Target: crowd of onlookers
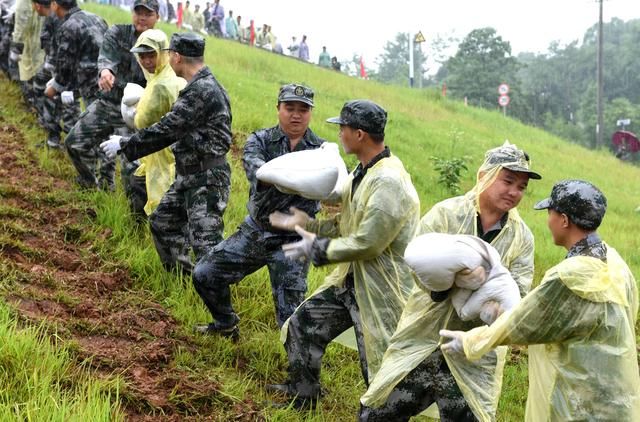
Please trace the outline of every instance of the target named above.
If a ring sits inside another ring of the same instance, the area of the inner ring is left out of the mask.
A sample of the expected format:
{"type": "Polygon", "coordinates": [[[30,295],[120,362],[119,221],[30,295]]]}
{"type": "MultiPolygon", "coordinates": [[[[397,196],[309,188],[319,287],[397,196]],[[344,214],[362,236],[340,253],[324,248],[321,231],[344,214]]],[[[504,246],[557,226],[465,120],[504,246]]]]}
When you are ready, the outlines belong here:
{"type": "MultiPolygon", "coordinates": [[[[264,24],[260,27],[250,18],[248,25],[241,15],[235,16],[233,10],[226,12],[220,1],[206,2],[203,8],[198,4],[193,4],[190,0],[173,2],[169,0],[159,0],[161,18],[166,22],[173,23],[180,29],[185,29],[204,34],[229,39],[277,53],[300,59],[308,62],[312,61],[309,54],[309,48],[307,44],[307,35],[302,35],[300,42],[294,35],[286,49],[274,34],[271,25],[264,24]]],[[[327,51],[327,47],[323,46],[317,62],[319,66],[341,71],[341,65],[336,56],[332,57],[327,51]]],[[[127,10],[131,8],[132,0],[97,0],[101,3],[121,6],[127,10]]]]}

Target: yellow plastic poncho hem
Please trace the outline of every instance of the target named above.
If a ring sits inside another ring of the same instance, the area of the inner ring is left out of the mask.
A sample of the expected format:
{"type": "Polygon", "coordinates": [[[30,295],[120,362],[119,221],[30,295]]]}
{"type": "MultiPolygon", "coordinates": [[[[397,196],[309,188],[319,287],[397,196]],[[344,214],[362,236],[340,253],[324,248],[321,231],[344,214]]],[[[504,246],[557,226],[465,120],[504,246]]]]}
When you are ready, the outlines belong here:
{"type": "MultiPolygon", "coordinates": [[[[163,50],[169,43],[163,30],[151,29],[140,34],[135,46],[146,45],[152,47],[156,51],[157,59],[155,73],[151,74],[142,68],[147,81],[147,85],[136,107],[135,123],[136,129],[146,128],[159,121],[161,117],[169,111],[186,83],[184,79],[176,76],[170,65],[168,52],[163,50]]],[[[144,208],[147,215],[151,214],[175,179],[175,158],[169,147],[139,159],[140,165],[134,174],[138,176],[145,176],[147,195],[147,202],[144,208]]],[[[141,59],[136,54],[139,64],[141,59]]]]}

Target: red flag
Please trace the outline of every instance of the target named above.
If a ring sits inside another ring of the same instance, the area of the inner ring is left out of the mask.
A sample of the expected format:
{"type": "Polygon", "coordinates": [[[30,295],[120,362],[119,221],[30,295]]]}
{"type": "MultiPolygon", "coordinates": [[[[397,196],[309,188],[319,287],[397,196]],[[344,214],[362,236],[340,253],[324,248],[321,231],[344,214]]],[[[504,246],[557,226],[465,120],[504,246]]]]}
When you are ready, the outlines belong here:
{"type": "Polygon", "coordinates": [[[360,61],[360,77],[364,79],[368,78],[367,77],[367,73],[364,64],[363,57],[361,54],[360,61]]]}

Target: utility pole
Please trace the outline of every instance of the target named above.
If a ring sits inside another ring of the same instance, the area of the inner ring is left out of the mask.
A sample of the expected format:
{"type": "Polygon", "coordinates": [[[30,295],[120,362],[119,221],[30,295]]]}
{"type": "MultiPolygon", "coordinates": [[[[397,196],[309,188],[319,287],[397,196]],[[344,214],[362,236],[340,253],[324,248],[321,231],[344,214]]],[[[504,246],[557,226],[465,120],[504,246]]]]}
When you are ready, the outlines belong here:
{"type": "Polygon", "coordinates": [[[600,148],[603,144],[603,114],[604,110],[603,99],[603,0],[595,0],[599,2],[599,12],[598,35],[597,60],[597,114],[596,137],[596,141],[592,148],[600,148]]]}
{"type": "Polygon", "coordinates": [[[410,31],[408,34],[409,42],[409,79],[410,87],[413,88],[414,84],[414,59],[413,44],[414,40],[413,35],[410,31]]]}

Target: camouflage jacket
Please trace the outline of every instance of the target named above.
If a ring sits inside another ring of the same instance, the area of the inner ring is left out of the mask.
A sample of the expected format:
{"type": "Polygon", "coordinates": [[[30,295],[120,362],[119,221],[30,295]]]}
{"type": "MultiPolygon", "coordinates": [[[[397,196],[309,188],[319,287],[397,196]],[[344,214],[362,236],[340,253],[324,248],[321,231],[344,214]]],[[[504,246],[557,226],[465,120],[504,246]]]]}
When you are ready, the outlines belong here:
{"type": "Polygon", "coordinates": [[[138,37],[132,24],[118,24],[110,27],[105,34],[98,59],[98,73],[104,69],[109,69],[115,76],[115,83],[113,88],[107,93],[100,93],[102,98],[119,105],[123,94],[124,88],[128,82],[135,83],[144,87],[146,86],[146,80],[142,70],[137,61],[135,55],[129,51],[134,45],[138,37]]]}
{"type": "MultiPolygon", "coordinates": [[[[287,212],[292,205],[304,211],[312,217],[319,211],[320,205],[318,201],[306,199],[298,195],[286,194],[279,191],[273,186],[268,186],[260,183],[256,177],[257,170],[265,163],[275,158],[291,152],[289,139],[278,125],[274,127],[260,130],[251,134],[244,147],[243,164],[250,186],[250,195],[247,207],[251,218],[263,228],[269,230],[273,230],[268,220],[269,214],[275,211],[287,212]]],[[[294,151],[298,151],[318,148],[325,140],[315,135],[311,129],[307,129],[303,137],[297,145],[294,151]]]]}
{"type": "Polygon", "coordinates": [[[43,49],[48,57],[48,59],[52,64],[55,63],[54,59],[57,46],[55,42],[55,35],[57,31],[61,24],[61,20],[53,13],[46,17],[40,35],[40,43],[41,49],[43,49]]]}
{"type": "Polygon", "coordinates": [[[93,97],[97,91],[97,66],[96,62],[103,39],[104,34],[107,29],[107,23],[100,17],[75,7],[70,9],[63,19],[55,35],[55,42],[57,46],[54,63],[55,69],[55,82],[53,86],[58,92],[77,89],[84,98],[93,97]]]}
{"type": "MultiPolygon", "coordinates": [[[[231,127],[232,118],[230,105],[226,90],[215,78],[208,67],[201,68],[179,94],[170,111],[161,118],[159,122],[139,131],[130,138],[121,141],[122,151],[130,162],[170,146],[174,154],[177,168],[197,165],[206,158],[223,159],[230,148],[232,140],[231,127]]],[[[230,170],[228,164],[224,163],[212,170],[177,177],[179,184],[185,187],[214,184],[229,184],[230,170]]]]}

